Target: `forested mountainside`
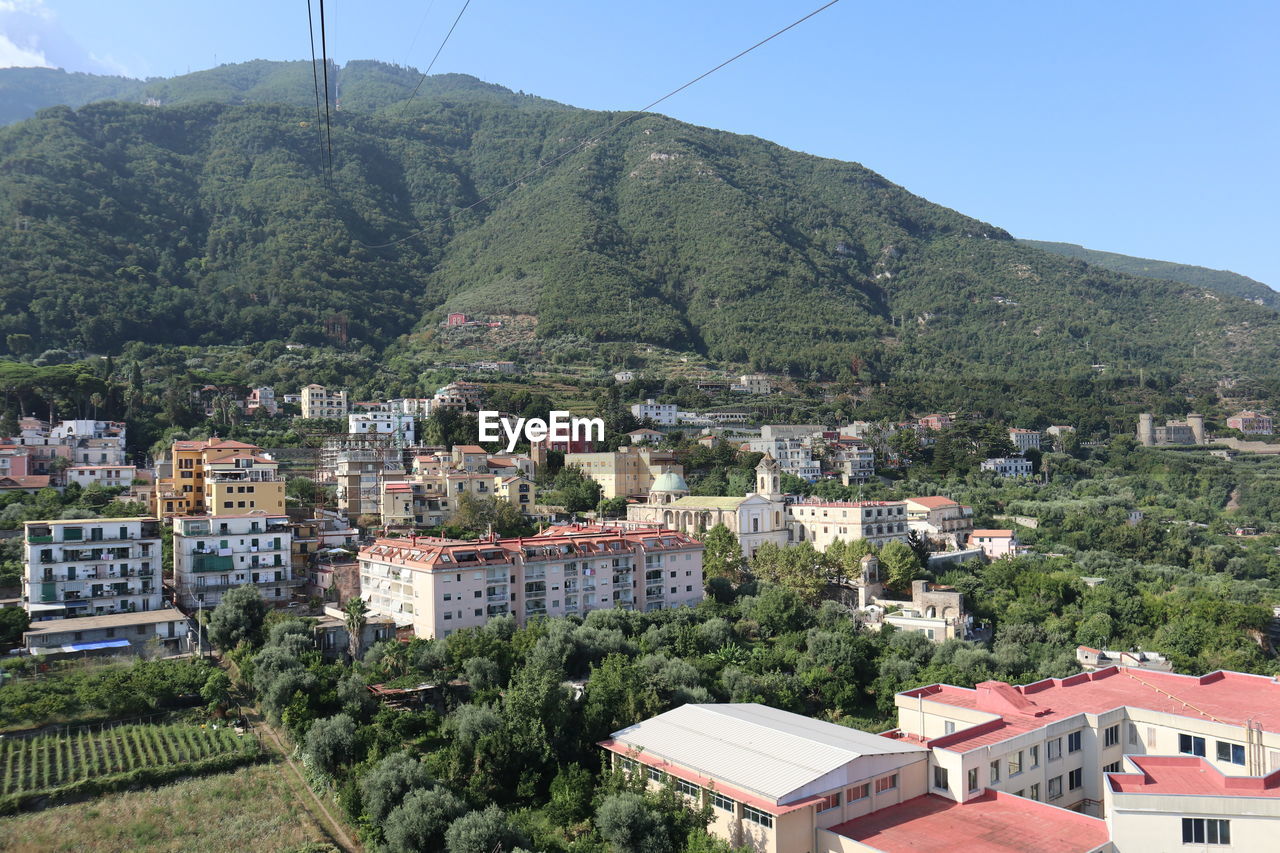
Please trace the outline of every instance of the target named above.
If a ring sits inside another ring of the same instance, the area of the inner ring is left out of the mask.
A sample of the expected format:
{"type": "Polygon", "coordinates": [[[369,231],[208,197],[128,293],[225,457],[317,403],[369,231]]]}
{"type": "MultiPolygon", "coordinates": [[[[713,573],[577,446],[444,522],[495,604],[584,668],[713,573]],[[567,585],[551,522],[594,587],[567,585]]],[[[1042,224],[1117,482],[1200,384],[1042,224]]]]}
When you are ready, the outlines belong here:
{"type": "Polygon", "coordinates": [[[1099,362],[1213,373],[1272,363],[1280,350],[1280,314],[1197,286],[1120,274],[1021,244],[999,228],[923,200],[859,165],[796,153],[765,141],[646,115],[575,151],[625,114],[578,110],[457,75],[429,79],[412,103],[405,100],[418,74],[391,65],[353,63],[344,70],[333,124],[333,183],[324,178],[308,64],[255,62],[148,84],[144,94],[162,105],[115,102],[51,108],[0,131],[0,334],[29,333],[42,346],[112,352],[128,341],[224,343],[274,339],[321,342],[336,335],[380,347],[416,330],[429,336],[445,310],[535,317],[538,336],[647,342],[799,376],[884,375],[895,370],[987,368],[1015,376],[1053,375],[1099,362]]]}
{"type": "Polygon", "coordinates": [[[1255,301],[1272,308],[1280,308],[1280,293],[1263,283],[1234,272],[1089,249],[1076,244],[1019,239],[1020,243],[1060,255],[1081,260],[1093,265],[1116,271],[1144,277],[1176,281],[1255,301]]]}

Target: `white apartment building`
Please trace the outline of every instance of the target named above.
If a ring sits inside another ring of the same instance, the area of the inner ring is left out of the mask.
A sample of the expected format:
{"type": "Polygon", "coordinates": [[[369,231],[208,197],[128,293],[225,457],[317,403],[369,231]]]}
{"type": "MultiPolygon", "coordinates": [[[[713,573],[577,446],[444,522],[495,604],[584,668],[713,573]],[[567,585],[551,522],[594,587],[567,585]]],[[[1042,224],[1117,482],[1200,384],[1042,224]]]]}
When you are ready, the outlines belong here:
{"type": "Polygon", "coordinates": [[[162,605],[160,524],[154,517],[24,522],[24,549],[26,608],[33,621],[74,616],[94,616],[159,609],[162,605]]]}
{"type": "Polygon", "coordinates": [[[763,437],[749,440],[748,444],[751,451],[768,454],[779,461],[782,471],[812,482],[817,480],[821,474],[821,469],[817,461],[813,458],[811,444],[808,439],[797,437],[763,437]]]}
{"type": "Polygon", "coordinates": [[[1027,450],[1033,449],[1038,450],[1041,448],[1041,433],[1036,430],[1032,430],[1016,428],[1011,428],[1008,433],[1010,441],[1014,446],[1018,454],[1025,454],[1027,450]]]}
{"type": "Polygon", "coordinates": [[[650,398],[641,403],[633,404],[630,408],[632,415],[638,420],[650,419],[654,423],[661,426],[675,426],[678,422],[678,405],[658,403],[650,398]]]}
{"type": "Polygon", "coordinates": [[[817,550],[823,550],[838,539],[845,541],[865,539],[877,548],[892,541],[906,542],[909,534],[906,505],[904,501],[875,501],[841,502],[810,499],[789,505],[788,510],[793,538],[796,542],[810,541],[817,550]]]}
{"type": "Polygon", "coordinates": [[[992,472],[1001,477],[1032,476],[1032,464],[1028,459],[1018,457],[989,458],[980,463],[980,470],[988,472],[992,472]]]}
{"type": "Polygon", "coordinates": [[[379,435],[392,437],[402,446],[412,446],[415,441],[415,424],[413,415],[388,411],[371,411],[367,412],[347,414],[348,432],[363,435],[379,435]]]}
{"type": "Polygon", "coordinates": [[[174,517],[173,559],[174,563],[174,584],[180,606],[189,609],[216,607],[226,591],[247,584],[256,586],[266,603],[280,605],[289,602],[293,589],[305,583],[305,577],[293,578],[291,566],[292,535],[287,516],[257,512],[244,515],[174,517]]]}
{"type": "Polygon", "coordinates": [[[96,483],[105,487],[127,487],[131,486],[136,475],[136,466],[130,465],[93,465],[70,467],[63,472],[67,484],[75,483],[83,488],[96,483]]]}
{"type": "Polygon", "coordinates": [[[770,377],[764,374],[748,374],[740,376],[738,382],[731,386],[731,390],[743,393],[758,394],[772,394],[773,386],[770,377]]]}
{"type": "Polygon", "coordinates": [[[584,615],[594,609],[654,610],[696,605],[703,597],[701,543],[681,533],[655,530],[625,531],[567,527],[550,530],[536,537],[472,542],[435,538],[381,539],[361,549],[358,556],[362,596],[374,612],[392,617],[398,626],[412,625],[418,637],[443,637],[458,629],[479,626],[495,615],[512,613],[521,625],[534,616],[584,615]]]}
{"type": "Polygon", "coordinates": [[[430,416],[433,402],[432,398],[396,398],[386,402],[384,408],[390,412],[416,417],[424,420],[430,416]]]}
{"type": "Polygon", "coordinates": [[[828,452],[833,472],[839,476],[843,485],[865,483],[875,476],[875,454],[872,448],[860,442],[846,441],[830,446],[828,452]]]}
{"type": "Polygon", "coordinates": [[[300,395],[301,413],[304,419],[323,418],[341,418],[347,415],[349,408],[348,394],[346,390],[329,389],[317,384],[310,384],[301,389],[300,395]]]}

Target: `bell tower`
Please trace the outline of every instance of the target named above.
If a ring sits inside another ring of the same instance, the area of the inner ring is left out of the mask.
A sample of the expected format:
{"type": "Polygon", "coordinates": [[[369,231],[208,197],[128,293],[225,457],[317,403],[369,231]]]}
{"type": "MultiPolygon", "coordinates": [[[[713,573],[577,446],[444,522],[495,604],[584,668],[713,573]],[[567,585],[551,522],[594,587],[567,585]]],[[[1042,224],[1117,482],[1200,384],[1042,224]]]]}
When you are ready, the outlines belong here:
{"type": "Polygon", "coordinates": [[[781,484],[781,464],[767,451],[756,467],[757,481],[756,493],[774,501],[782,500],[781,484]]]}

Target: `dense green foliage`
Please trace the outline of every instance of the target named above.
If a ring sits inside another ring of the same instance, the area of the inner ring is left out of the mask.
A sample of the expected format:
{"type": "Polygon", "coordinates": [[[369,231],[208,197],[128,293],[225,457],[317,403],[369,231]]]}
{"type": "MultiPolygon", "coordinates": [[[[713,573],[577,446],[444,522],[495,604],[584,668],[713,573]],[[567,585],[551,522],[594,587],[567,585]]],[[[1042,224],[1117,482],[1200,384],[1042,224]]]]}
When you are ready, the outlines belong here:
{"type": "Polygon", "coordinates": [[[1263,283],[1233,272],[1088,249],[1075,244],[1028,240],[1018,240],[1023,244],[1049,252],[1084,261],[1092,265],[1131,275],[1174,281],[1208,288],[1215,291],[1256,301],[1273,308],[1280,308],[1280,294],[1263,283]]]}

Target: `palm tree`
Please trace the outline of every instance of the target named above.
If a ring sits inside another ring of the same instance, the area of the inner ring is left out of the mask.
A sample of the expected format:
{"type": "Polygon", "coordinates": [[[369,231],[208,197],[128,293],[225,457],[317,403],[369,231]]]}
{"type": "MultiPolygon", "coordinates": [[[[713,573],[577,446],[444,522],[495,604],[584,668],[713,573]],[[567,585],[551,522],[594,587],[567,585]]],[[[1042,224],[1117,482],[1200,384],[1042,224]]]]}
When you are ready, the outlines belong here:
{"type": "Polygon", "coordinates": [[[365,626],[368,609],[362,598],[357,596],[348,600],[344,607],[345,615],[344,620],[349,640],[349,653],[353,662],[360,659],[363,631],[365,626]]]}

